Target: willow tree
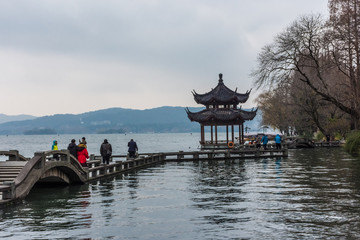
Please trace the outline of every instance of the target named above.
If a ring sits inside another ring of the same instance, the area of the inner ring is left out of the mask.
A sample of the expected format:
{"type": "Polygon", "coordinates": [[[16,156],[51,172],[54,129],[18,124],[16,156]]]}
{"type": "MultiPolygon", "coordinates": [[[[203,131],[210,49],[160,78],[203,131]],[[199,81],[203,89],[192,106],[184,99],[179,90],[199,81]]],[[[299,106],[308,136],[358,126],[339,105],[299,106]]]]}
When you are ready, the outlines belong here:
{"type": "Polygon", "coordinates": [[[352,128],[358,128],[358,121],[360,114],[358,107],[352,103],[353,94],[348,93],[353,91],[351,83],[344,73],[339,70],[345,63],[339,56],[340,54],[335,47],[338,43],[333,33],[332,26],[319,15],[307,15],[300,18],[294,22],[282,32],[276,36],[273,43],[265,46],[260,53],[258,57],[258,67],[252,74],[255,79],[255,84],[258,88],[263,87],[267,87],[273,89],[285,84],[293,84],[294,79],[306,85],[322,101],[329,102],[344,112],[350,115],[353,120],[352,128]]]}

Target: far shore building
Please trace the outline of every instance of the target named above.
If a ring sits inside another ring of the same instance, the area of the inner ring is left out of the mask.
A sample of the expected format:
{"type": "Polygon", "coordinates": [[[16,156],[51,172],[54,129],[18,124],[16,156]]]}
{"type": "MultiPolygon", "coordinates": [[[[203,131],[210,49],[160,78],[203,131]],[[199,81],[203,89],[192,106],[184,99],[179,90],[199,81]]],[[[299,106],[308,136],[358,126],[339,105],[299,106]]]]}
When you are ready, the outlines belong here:
{"type": "Polygon", "coordinates": [[[202,94],[198,94],[193,90],[193,95],[196,102],[205,106],[206,108],[199,112],[191,112],[187,107],[186,110],[189,120],[200,123],[201,131],[201,138],[200,143],[203,148],[206,147],[233,146],[234,143],[240,144],[244,144],[244,122],[251,120],[256,116],[257,109],[249,111],[242,110],[238,105],[247,101],[249,97],[251,90],[243,94],[237,93],[237,89],[234,91],[225,86],[222,77],[223,76],[220,72],[219,77],[218,85],[209,92],[202,94]],[[226,139],[224,140],[218,139],[218,127],[222,126],[225,127],[226,135],[226,139]],[[205,131],[210,127],[210,139],[205,139],[205,131]],[[235,134],[239,136],[235,138],[235,134]]]}

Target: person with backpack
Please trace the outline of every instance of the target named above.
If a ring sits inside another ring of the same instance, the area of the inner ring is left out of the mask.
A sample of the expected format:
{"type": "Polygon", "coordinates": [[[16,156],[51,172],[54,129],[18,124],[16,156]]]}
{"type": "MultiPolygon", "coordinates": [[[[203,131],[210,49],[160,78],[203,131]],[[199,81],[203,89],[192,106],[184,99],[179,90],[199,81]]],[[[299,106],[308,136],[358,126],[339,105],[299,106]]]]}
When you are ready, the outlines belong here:
{"type": "Polygon", "coordinates": [[[109,164],[110,158],[112,154],[112,147],[110,143],[109,144],[107,139],[104,139],[104,141],[101,145],[100,149],[100,153],[102,157],[103,161],[103,164],[109,164]]]}

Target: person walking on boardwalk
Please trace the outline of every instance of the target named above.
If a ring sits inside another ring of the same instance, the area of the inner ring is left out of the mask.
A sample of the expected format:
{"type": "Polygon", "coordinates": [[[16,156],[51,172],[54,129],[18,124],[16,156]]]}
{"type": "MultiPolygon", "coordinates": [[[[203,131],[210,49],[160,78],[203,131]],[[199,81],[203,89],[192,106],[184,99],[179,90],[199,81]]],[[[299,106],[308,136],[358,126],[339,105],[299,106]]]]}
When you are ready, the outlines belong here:
{"type": "Polygon", "coordinates": [[[263,143],[264,150],[268,150],[267,149],[268,138],[267,135],[264,135],[261,140],[261,143],[263,143]]]}
{"type": "MultiPolygon", "coordinates": [[[[56,144],[58,144],[57,140],[55,140],[53,141],[52,150],[58,150],[58,145],[56,144]]],[[[54,159],[58,160],[59,159],[59,155],[58,154],[54,154],[53,157],[54,159]]]]}
{"type": "Polygon", "coordinates": [[[110,143],[109,144],[107,139],[104,139],[104,141],[101,145],[100,149],[100,153],[102,157],[103,161],[103,164],[109,164],[110,158],[112,154],[112,147],[110,143]]]}
{"type": "Polygon", "coordinates": [[[76,159],[77,157],[78,147],[75,142],[77,141],[74,139],[72,139],[70,144],[69,144],[67,149],[69,150],[70,154],[72,154],[76,159]]]}
{"type": "Polygon", "coordinates": [[[277,149],[281,149],[281,138],[279,134],[278,133],[275,137],[276,150],[277,149]]]}
{"type": "Polygon", "coordinates": [[[131,158],[135,158],[135,154],[137,150],[138,152],[138,148],[136,143],[132,138],[129,143],[128,141],[128,147],[129,157],[131,158]]]}
{"type": "Polygon", "coordinates": [[[78,148],[77,154],[79,163],[84,167],[88,167],[86,162],[86,159],[90,158],[89,157],[88,152],[86,148],[86,145],[84,144],[80,144],[79,143],[78,148]]]}

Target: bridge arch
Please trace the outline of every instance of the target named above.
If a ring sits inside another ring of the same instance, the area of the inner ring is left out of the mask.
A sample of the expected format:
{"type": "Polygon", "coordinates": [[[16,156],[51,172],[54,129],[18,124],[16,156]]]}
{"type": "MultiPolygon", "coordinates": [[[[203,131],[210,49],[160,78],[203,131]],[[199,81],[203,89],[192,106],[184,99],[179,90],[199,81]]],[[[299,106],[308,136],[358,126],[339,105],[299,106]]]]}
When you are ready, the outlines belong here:
{"type": "Polygon", "coordinates": [[[87,169],[83,168],[78,161],[78,160],[71,155],[68,150],[59,150],[55,151],[36,152],[33,158],[28,161],[14,181],[14,189],[12,198],[20,199],[26,197],[36,183],[44,183],[44,182],[52,184],[81,184],[86,182],[88,177],[88,173],[87,169]],[[59,160],[55,160],[50,157],[54,154],[59,155],[59,160]]]}
{"type": "Polygon", "coordinates": [[[71,179],[70,181],[69,176],[64,173],[61,169],[57,168],[52,168],[50,169],[44,173],[36,183],[40,183],[57,184],[64,184],[68,185],[71,184],[71,179]]]}

